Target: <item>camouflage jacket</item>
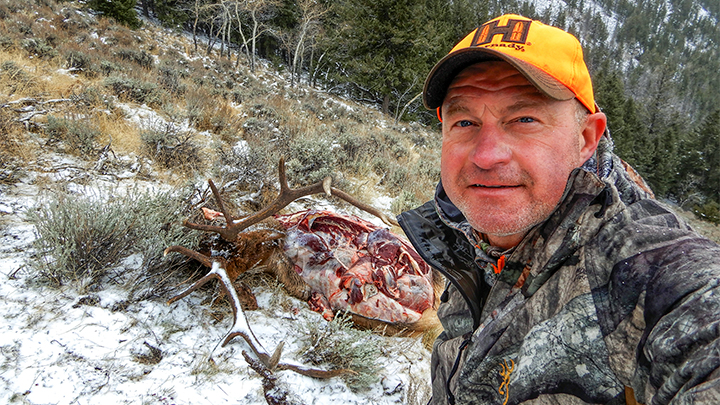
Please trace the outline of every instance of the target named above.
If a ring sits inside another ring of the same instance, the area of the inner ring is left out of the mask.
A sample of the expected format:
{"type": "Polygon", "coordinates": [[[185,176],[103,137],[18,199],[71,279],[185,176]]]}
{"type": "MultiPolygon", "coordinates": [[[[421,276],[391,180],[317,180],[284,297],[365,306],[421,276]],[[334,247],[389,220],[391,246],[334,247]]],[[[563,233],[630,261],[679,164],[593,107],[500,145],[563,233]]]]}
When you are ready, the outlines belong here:
{"type": "Polygon", "coordinates": [[[682,219],[637,186],[616,156],[606,150],[599,164],[595,158],[571,174],[562,202],[548,220],[532,229],[518,246],[504,253],[507,263],[498,275],[491,268],[496,261],[480,249],[462,215],[445,197],[440,184],[435,200],[398,216],[402,227],[424,260],[447,276],[448,284],[437,312],[445,329],[434,344],[432,359],[432,404],[575,404],[582,403],[625,404],[627,394],[643,404],[720,404],[720,247],[695,233],[682,219]]]}

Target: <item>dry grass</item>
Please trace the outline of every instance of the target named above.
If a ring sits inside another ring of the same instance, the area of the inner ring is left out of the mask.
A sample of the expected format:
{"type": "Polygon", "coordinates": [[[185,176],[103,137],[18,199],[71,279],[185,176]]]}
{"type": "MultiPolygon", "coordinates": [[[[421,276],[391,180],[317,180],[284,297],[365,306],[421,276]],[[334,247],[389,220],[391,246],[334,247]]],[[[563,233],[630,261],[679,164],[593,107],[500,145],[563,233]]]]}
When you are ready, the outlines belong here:
{"type": "Polygon", "coordinates": [[[176,184],[196,183],[199,177],[218,174],[222,182],[235,182],[234,191],[260,193],[259,204],[276,196],[277,162],[282,155],[287,161],[289,181],[296,186],[316,181],[328,175],[333,176],[335,185],[368,202],[384,194],[400,197],[392,208],[396,213],[431,197],[437,177],[437,144],[428,130],[419,126],[395,125],[376,110],[345,100],[331,99],[325,94],[301,87],[291,88],[273,73],[259,71],[258,77],[249,73],[247,66],[234,67],[234,60],[190,57],[186,52],[193,47],[187,38],[148,25],[142,29],[133,31],[100,18],[74,12],[78,5],[73,2],[47,8],[23,3],[0,22],[4,33],[0,39],[0,101],[11,101],[30,96],[41,102],[53,99],[69,99],[48,107],[48,111],[32,119],[36,134],[29,134],[15,121],[17,114],[6,111],[0,122],[7,130],[2,134],[4,164],[11,155],[16,161],[27,162],[30,157],[23,146],[31,139],[44,144],[54,136],[65,151],[78,143],[72,136],[88,132],[82,152],[77,156],[92,163],[98,160],[100,151],[107,146],[117,155],[132,155],[152,160],[156,178],[176,184]],[[121,101],[131,106],[146,103],[160,117],[177,128],[154,137],[147,134],[154,129],[131,121],[117,106],[121,101]],[[233,149],[241,140],[246,142],[247,149],[233,149]],[[262,81],[276,81],[275,87],[266,87],[262,81]],[[59,132],[48,132],[54,124],[59,132]]]}
{"type": "Polygon", "coordinates": [[[120,115],[116,114],[97,114],[97,124],[102,134],[98,141],[103,145],[111,144],[114,152],[122,154],[137,153],[142,147],[139,130],[136,126],[130,123],[120,115]]]}
{"type": "Polygon", "coordinates": [[[42,77],[35,73],[39,70],[37,61],[29,61],[16,51],[10,52],[0,52],[0,92],[9,98],[17,99],[27,97],[36,97],[44,91],[44,87],[45,82],[42,77]]]}

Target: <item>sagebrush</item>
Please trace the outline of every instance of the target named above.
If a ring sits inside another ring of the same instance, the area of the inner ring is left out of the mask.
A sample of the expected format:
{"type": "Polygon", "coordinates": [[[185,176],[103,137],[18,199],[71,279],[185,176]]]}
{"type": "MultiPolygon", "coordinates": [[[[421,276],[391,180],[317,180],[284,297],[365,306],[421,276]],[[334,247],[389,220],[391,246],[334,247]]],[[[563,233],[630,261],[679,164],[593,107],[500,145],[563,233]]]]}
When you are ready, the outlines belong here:
{"type": "Polygon", "coordinates": [[[369,330],[359,330],[355,328],[350,315],[346,313],[338,313],[331,322],[323,322],[319,324],[309,321],[300,327],[303,345],[299,352],[303,361],[318,366],[325,366],[331,369],[350,369],[352,373],[344,374],[342,378],[353,391],[360,391],[366,389],[378,381],[379,364],[377,362],[380,352],[378,341],[379,337],[374,335],[369,330]]]}
{"type": "Polygon", "coordinates": [[[102,282],[110,279],[119,282],[129,281],[126,275],[112,272],[125,270],[120,263],[134,253],[140,255],[142,272],[147,273],[162,262],[164,248],[173,244],[192,245],[197,243],[198,233],[172,224],[187,216],[186,204],[176,192],[153,193],[149,192],[130,192],[126,195],[110,198],[94,195],[71,195],[64,192],[56,192],[31,212],[30,219],[35,227],[37,237],[33,244],[36,251],[35,269],[40,277],[56,285],[72,284],[82,292],[90,291],[100,288],[102,282]]]}

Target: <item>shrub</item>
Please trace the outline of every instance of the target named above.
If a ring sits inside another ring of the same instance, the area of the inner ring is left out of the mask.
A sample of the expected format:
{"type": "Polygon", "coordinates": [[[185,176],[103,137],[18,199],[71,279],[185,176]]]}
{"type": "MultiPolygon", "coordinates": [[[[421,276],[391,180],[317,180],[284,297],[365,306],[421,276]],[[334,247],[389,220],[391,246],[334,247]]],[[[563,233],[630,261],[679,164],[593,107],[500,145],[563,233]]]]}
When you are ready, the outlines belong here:
{"type": "Polygon", "coordinates": [[[79,13],[73,8],[62,8],[52,21],[54,21],[54,25],[60,27],[62,30],[74,33],[82,32],[88,30],[92,24],[96,23],[95,18],[89,14],[85,13],[79,13]]]}
{"type": "Polygon", "coordinates": [[[51,59],[57,56],[57,51],[49,44],[45,40],[33,38],[23,40],[21,45],[22,49],[26,51],[29,55],[44,59],[51,59]]]}
{"type": "Polygon", "coordinates": [[[408,155],[408,149],[405,147],[397,134],[391,131],[386,130],[371,134],[371,137],[379,151],[385,151],[390,154],[393,158],[398,159],[408,155]]]}
{"type": "Polygon", "coordinates": [[[407,190],[403,190],[393,201],[391,205],[391,210],[394,214],[398,215],[403,212],[417,207],[421,205],[421,203],[415,195],[415,194],[407,190]]]}
{"type": "Polygon", "coordinates": [[[10,60],[6,60],[8,61],[4,61],[0,67],[3,73],[3,76],[6,76],[11,79],[16,80],[21,80],[26,73],[18,64],[10,60]]]}
{"type": "Polygon", "coordinates": [[[181,71],[172,67],[168,64],[164,64],[159,68],[160,76],[159,80],[160,86],[170,93],[174,95],[180,95],[184,94],[186,90],[186,86],[182,84],[180,80],[185,74],[181,71]]]}
{"type": "Polygon", "coordinates": [[[90,111],[94,108],[108,108],[110,103],[106,100],[105,95],[101,93],[100,89],[90,84],[89,86],[80,88],[79,91],[74,92],[70,97],[73,103],[73,105],[90,111]]]}
{"type": "Polygon", "coordinates": [[[440,150],[441,146],[441,138],[434,133],[430,133],[427,131],[413,130],[411,133],[411,140],[415,146],[423,148],[427,148],[431,150],[440,150]]]}
{"type": "Polygon", "coordinates": [[[138,18],[134,9],[136,0],[116,0],[112,1],[100,0],[88,0],[86,4],[89,7],[105,17],[114,19],[118,22],[127,26],[133,29],[138,28],[143,24],[138,18]]]}
{"type": "Polygon", "coordinates": [[[113,93],[121,99],[147,104],[151,106],[157,106],[161,104],[162,98],[161,92],[157,89],[157,85],[153,83],[119,76],[110,76],[104,80],[104,85],[112,89],[113,93]]]}
{"type": "Polygon", "coordinates": [[[328,176],[332,176],[336,181],[337,177],[336,167],[337,157],[331,142],[325,139],[307,136],[298,138],[290,144],[289,155],[287,159],[286,164],[289,181],[293,182],[299,185],[308,185],[320,181],[328,176]]]}
{"type": "Polygon", "coordinates": [[[239,130],[239,124],[234,110],[226,100],[214,96],[203,89],[196,88],[187,92],[185,96],[187,117],[192,126],[201,131],[211,131],[217,134],[231,130],[239,130]]]}
{"type": "Polygon", "coordinates": [[[710,200],[705,203],[701,205],[699,204],[694,207],[693,212],[696,216],[704,220],[712,223],[717,225],[720,224],[720,204],[714,200],[710,200]]]}
{"type": "Polygon", "coordinates": [[[204,112],[209,104],[212,104],[214,101],[207,91],[201,87],[198,86],[191,89],[185,93],[186,114],[191,125],[197,129],[204,126],[203,122],[204,116],[204,112]]]}
{"type": "Polygon", "coordinates": [[[63,141],[68,149],[81,155],[90,155],[94,150],[94,146],[95,142],[100,135],[100,131],[85,120],[81,120],[62,118],[58,118],[50,114],[47,119],[47,124],[45,131],[51,141],[63,141]]]}
{"type": "Polygon", "coordinates": [[[113,73],[116,72],[122,71],[123,69],[121,66],[113,62],[106,60],[102,60],[100,63],[99,70],[103,75],[108,76],[113,73]]]}
{"type": "Polygon", "coordinates": [[[245,119],[242,125],[242,128],[245,134],[245,138],[248,139],[261,136],[265,132],[269,131],[271,127],[270,123],[263,119],[252,117],[245,119]]]}
{"type": "Polygon", "coordinates": [[[237,185],[240,190],[256,190],[259,185],[269,184],[273,184],[277,177],[276,162],[273,157],[270,148],[266,147],[261,143],[251,146],[247,141],[240,141],[230,148],[219,148],[218,153],[220,160],[220,166],[217,171],[222,184],[225,184],[224,189],[231,185],[237,185]]]}
{"type": "Polygon", "coordinates": [[[93,62],[91,57],[85,53],[80,51],[74,50],[69,50],[65,55],[66,64],[69,69],[74,69],[89,70],[92,68],[93,62]]]}
{"type": "Polygon", "coordinates": [[[154,59],[152,55],[142,50],[138,50],[130,48],[124,48],[117,51],[116,54],[121,60],[129,61],[134,63],[145,69],[151,69],[154,64],[154,59]]]}
{"type": "Polygon", "coordinates": [[[35,78],[24,70],[24,69],[14,62],[9,60],[3,62],[0,66],[0,76],[3,80],[3,84],[8,87],[6,94],[11,94],[21,92],[25,90],[31,89],[36,86],[36,82],[35,78]]]}
{"type": "MultiPolygon", "coordinates": [[[[133,254],[141,254],[143,271],[153,268],[161,261],[164,248],[172,244],[197,244],[197,233],[184,228],[167,226],[171,222],[180,220],[185,214],[183,201],[174,192],[161,193],[134,193],[106,200],[95,195],[70,195],[62,193],[54,194],[30,213],[30,219],[35,227],[37,237],[34,243],[37,253],[34,267],[41,278],[59,286],[69,283],[75,285],[83,293],[96,289],[109,273],[120,264],[122,260],[133,254]]],[[[122,274],[116,274],[114,281],[122,281],[122,274]]]]}
{"type": "Polygon", "coordinates": [[[383,156],[380,156],[373,159],[372,164],[373,171],[380,176],[379,184],[385,186],[390,191],[394,193],[399,193],[406,187],[408,187],[409,175],[409,169],[400,164],[396,161],[383,156]]]}
{"type": "Polygon", "coordinates": [[[329,365],[331,370],[342,369],[350,369],[356,374],[345,374],[342,378],[352,390],[357,391],[367,389],[372,384],[378,381],[378,369],[377,360],[380,355],[379,343],[374,340],[379,338],[368,331],[361,331],[353,328],[352,318],[347,314],[339,314],[330,322],[318,324],[310,321],[300,327],[302,345],[299,351],[302,360],[316,366],[329,365]]]}
{"type": "Polygon", "coordinates": [[[341,128],[341,132],[336,141],[340,146],[340,150],[343,154],[343,165],[349,167],[357,166],[353,162],[366,160],[378,150],[372,148],[371,143],[365,138],[354,133],[346,132],[341,128]]]}
{"type": "Polygon", "coordinates": [[[192,135],[190,132],[181,130],[178,126],[172,123],[166,123],[141,132],[140,136],[148,155],[166,168],[179,168],[183,170],[193,170],[197,169],[201,166],[202,160],[200,154],[200,146],[192,141],[192,135]]]}
{"type": "Polygon", "coordinates": [[[395,193],[399,193],[410,184],[409,181],[410,181],[409,172],[408,168],[395,162],[390,165],[390,170],[386,172],[381,184],[385,185],[391,191],[395,193]]]}
{"type": "Polygon", "coordinates": [[[0,183],[13,183],[17,181],[23,169],[25,159],[26,149],[24,131],[24,126],[16,120],[14,115],[7,109],[0,109],[0,183]]]}
{"type": "Polygon", "coordinates": [[[13,38],[8,36],[2,35],[0,37],[0,49],[5,50],[9,50],[14,48],[15,46],[15,42],[13,38]]]}

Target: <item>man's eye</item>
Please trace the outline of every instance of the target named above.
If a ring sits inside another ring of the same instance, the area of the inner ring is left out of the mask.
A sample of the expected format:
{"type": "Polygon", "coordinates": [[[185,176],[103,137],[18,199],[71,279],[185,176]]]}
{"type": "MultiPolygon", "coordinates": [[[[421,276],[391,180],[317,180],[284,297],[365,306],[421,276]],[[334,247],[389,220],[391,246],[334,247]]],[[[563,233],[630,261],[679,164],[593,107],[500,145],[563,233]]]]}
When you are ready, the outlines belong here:
{"type": "Polygon", "coordinates": [[[459,121],[456,125],[460,127],[468,127],[472,125],[472,122],[471,122],[467,120],[461,120],[463,121],[459,121]]]}
{"type": "Polygon", "coordinates": [[[521,123],[532,123],[536,120],[530,117],[522,117],[517,120],[517,121],[521,123]]]}

